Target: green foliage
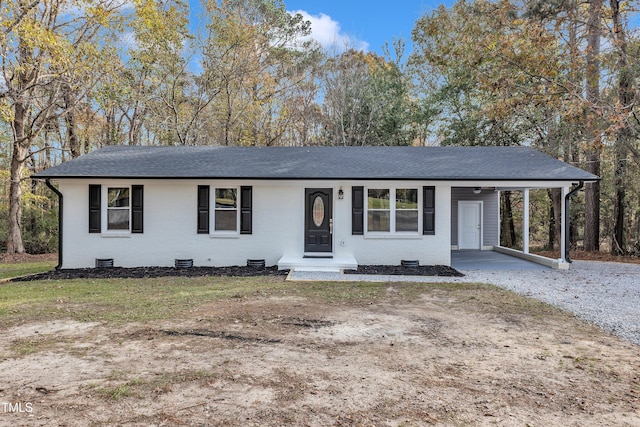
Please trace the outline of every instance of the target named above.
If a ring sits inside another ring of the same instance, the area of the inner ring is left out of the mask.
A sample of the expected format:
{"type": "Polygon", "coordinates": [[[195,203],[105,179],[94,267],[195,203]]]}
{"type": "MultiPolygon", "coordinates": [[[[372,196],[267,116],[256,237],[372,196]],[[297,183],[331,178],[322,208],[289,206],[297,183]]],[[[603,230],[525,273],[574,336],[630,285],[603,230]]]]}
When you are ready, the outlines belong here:
{"type": "Polygon", "coordinates": [[[411,145],[418,134],[414,126],[416,109],[413,101],[410,96],[410,83],[402,69],[401,60],[403,47],[401,43],[396,45],[397,58],[395,62],[372,53],[349,50],[333,58],[328,59],[323,68],[322,81],[325,91],[322,109],[324,116],[321,143],[325,145],[411,145]]]}
{"type": "Polygon", "coordinates": [[[557,114],[566,114],[566,109],[556,109],[559,104],[572,102],[574,94],[567,89],[573,87],[566,82],[570,65],[567,61],[555,35],[539,22],[525,20],[517,5],[507,1],[458,2],[450,9],[442,7],[435,12],[418,20],[412,34],[415,49],[409,60],[410,70],[422,88],[425,100],[440,112],[437,129],[439,139],[446,144],[477,145],[522,145],[537,144],[544,146],[552,131],[563,118],[557,114]]]}
{"type": "Polygon", "coordinates": [[[51,200],[45,196],[37,196],[32,195],[23,199],[23,239],[26,253],[33,254],[55,253],[58,248],[58,219],[57,200],[51,200]]]}
{"type": "MultiPolygon", "coordinates": [[[[207,143],[223,145],[291,145],[290,135],[295,135],[300,128],[293,130],[294,126],[315,103],[315,90],[314,75],[318,57],[318,46],[306,38],[310,32],[310,24],[299,15],[288,14],[283,2],[276,0],[215,0],[207,1],[208,19],[206,43],[203,47],[203,81],[217,92],[211,101],[210,124],[206,130],[210,139],[207,143]]],[[[304,140],[309,136],[308,131],[302,130],[304,140]]]]}
{"type": "MultiPolygon", "coordinates": [[[[58,199],[42,183],[34,184],[29,180],[23,180],[22,215],[21,222],[23,239],[26,252],[32,254],[55,253],[58,248],[58,199]]],[[[0,252],[6,251],[6,245],[8,230],[9,205],[8,201],[9,173],[5,170],[0,170],[0,190],[5,190],[0,195],[0,252]]]]}
{"type": "MultiPolygon", "coordinates": [[[[595,69],[587,63],[593,50],[588,45],[590,11],[594,9],[578,2],[562,1],[542,1],[518,2],[506,0],[459,1],[449,8],[443,6],[419,19],[412,33],[414,50],[409,59],[409,68],[422,102],[420,106],[432,119],[430,140],[444,145],[527,145],[603,176],[600,200],[575,198],[573,213],[585,211],[602,213],[600,224],[583,225],[588,217],[575,216],[573,241],[602,226],[605,247],[612,246],[617,208],[622,193],[625,216],[623,223],[625,247],[623,252],[640,241],[639,214],[640,206],[632,189],[637,187],[640,158],[638,139],[640,128],[636,119],[635,84],[638,75],[637,36],[620,25],[613,32],[606,32],[606,22],[613,18],[613,7],[593,20],[603,28],[602,53],[597,57],[603,72],[596,72],[600,90],[590,98],[586,76],[595,69]],[[613,167],[616,161],[624,165],[616,174],[613,167]]],[[[534,210],[541,212],[549,209],[550,200],[542,197],[534,201],[534,210]]],[[[618,21],[628,19],[629,10],[623,6],[618,21]]],[[[541,227],[551,230],[548,216],[541,227]]]]}
{"type": "MultiPolygon", "coordinates": [[[[58,217],[56,208],[50,208],[46,209],[41,206],[28,204],[26,208],[23,208],[23,223],[22,221],[23,239],[26,252],[32,254],[55,253],[58,248],[58,217]]],[[[8,211],[6,207],[0,207],[0,252],[6,251],[6,244],[8,229],[8,211]]]]}

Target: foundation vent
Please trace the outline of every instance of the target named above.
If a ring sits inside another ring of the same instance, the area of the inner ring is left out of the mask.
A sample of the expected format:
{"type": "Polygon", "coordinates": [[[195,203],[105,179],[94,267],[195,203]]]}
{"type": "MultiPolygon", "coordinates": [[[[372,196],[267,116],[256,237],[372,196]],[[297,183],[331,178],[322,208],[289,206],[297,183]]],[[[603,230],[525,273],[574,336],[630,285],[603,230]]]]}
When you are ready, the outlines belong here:
{"type": "Polygon", "coordinates": [[[257,269],[264,269],[265,267],[265,260],[263,259],[247,259],[247,266],[250,267],[257,269]]]}
{"type": "Polygon", "coordinates": [[[112,268],[114,265],[114,261],[113,257],[108,259],[95,259],[95,267],[98,268],[112,268]]]}
{"type": "Polygon", "coordinates": [[[404,267],[414,268],[419,266],[419,261],[417,260],[401,260],[401,264],[403,268],[404,267]]]}
{"type": "Polygon", "coordinates": [[[193,266],[193,259],[175,259],[175,268],[192,268],[193,266]]]}

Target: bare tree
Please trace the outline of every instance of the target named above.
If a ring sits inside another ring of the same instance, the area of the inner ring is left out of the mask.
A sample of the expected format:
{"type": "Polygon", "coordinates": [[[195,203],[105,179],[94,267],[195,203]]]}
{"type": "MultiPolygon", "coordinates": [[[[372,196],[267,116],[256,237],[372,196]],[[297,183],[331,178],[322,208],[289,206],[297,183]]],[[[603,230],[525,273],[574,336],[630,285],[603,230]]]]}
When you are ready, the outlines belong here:
{"type": "Polygon", "coordinates": [[[614,157],[615,161],[614,172],[614,189],[615,193],[614,206],[614,222],[611,251],[615,255],[625,255],[627,251],[625,237],[625,201],[627,189],[627,163],[629,152],[629,146],[632,140],[632,132],[629,119],[633,110],[634,99],[633,76],[628,63],[627,38],[621,13],[619,0],[610,0],[610,5],[612,16],[614,44],[617,55],[617,67],[618,76],[617,95],[618,99],[616,113],[620,116],[614,142],[614,157]]]}
{"type": "MultiPolygon", "coordinates": [[[[588,14],[586,65],[586,87],[587,115],[585,132],[586,138],[586,170],[599,176],[601,172],[600,168],[602,145],[600,121],[601,112],[600,105],[600,45],[602,32],[603,0],[590,0],[588,14]]],[[[585,185],[585,216],[584,249],[588,251],[598,251],[600,244],[600,182],[593,182],[585,185]]]]}

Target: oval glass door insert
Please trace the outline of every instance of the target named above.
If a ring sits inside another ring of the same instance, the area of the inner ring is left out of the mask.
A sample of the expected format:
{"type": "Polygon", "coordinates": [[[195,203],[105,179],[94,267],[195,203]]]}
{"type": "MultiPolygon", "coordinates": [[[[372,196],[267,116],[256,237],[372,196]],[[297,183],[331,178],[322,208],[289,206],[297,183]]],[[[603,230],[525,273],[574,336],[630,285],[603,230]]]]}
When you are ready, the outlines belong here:
{"type": "Polygon", "coordinates": [[[316,227],[320,227],[324,221],[325,213],[325,209],[323,200],[320,196],[316,196],[313,203],[312,208],[312,213],[313,221],[316,227]]]}

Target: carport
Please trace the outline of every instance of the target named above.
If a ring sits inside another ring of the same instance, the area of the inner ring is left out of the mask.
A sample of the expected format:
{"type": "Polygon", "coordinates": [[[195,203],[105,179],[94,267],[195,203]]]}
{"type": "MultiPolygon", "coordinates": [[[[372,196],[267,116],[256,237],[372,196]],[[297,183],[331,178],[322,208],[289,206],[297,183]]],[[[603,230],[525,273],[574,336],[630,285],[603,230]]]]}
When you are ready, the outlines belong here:
{"type": "Polygon", "coordinates": [[[459,181],[451,189],[451,265],[456,268],[456,262],[466,266],[472,266],[474,270],[508,269],[517,270],[536,263],[546,267],[564,270],[569,269],[570,262],[568,251],[570,245],[569,236],[570,198],[582,189],[586,179],[577,182],[546,179],[528,181],[479,181],[473,182],[459,181]],[[559,189],[561,194],[560,213],[560,257],[555,260],[530,253],[530,191],[546,189],[559,189]],[[520,230],[522,234],[522,246],[518,249],[500,246],[501,224],[501,216],[500,193],[506,191],[522,193],[522,222],[520,230]],[[506,268],[499,268],[503,263],[506,268]],[[491,265],[484,266],[487,262],[491,265]]]}

